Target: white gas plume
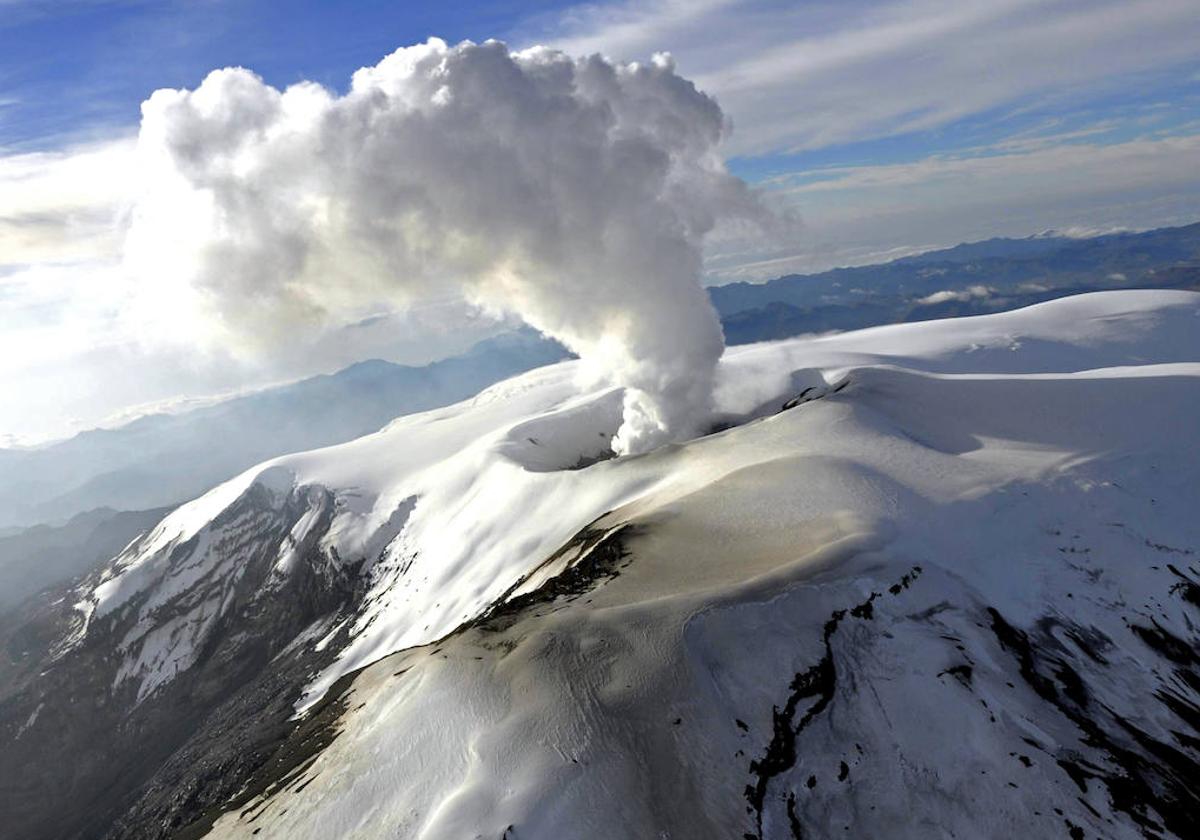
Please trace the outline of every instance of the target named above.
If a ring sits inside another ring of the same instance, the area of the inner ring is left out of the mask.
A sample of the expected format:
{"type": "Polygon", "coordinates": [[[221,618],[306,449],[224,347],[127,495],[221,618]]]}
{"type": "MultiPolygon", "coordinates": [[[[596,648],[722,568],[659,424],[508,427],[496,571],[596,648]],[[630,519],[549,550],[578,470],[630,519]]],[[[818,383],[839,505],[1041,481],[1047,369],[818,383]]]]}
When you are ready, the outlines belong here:
{"type": "Polygon", "coordinates": [[[144,104],[137,154],[144,181],[126,239],[126,264],[177,309],[183,293],[222,342],[265,348],[298,340],[317,324],[354,317],[374,304],[416,305],[455,294],[497,313],[511,313],[565,344],[626,393],[624,422],[613,442],[619,453],[638,452],[697,432],[709,417],[715,365],[724,347],[720,325],[699,282],[703,238],[723,219],[762,219],[764,212],[746,185],[727,171],[718,150],[729,126],[717,104],[679,75],[665,54],[647,63],[617,64],[598,56],[577,59],[542,47],[515,53],[499,42],[451,45],[433,38],[356,72],[345,95],[306,81],[279,91],[245,68],[215,70],[194,90],[158,90],[144,104]]]}

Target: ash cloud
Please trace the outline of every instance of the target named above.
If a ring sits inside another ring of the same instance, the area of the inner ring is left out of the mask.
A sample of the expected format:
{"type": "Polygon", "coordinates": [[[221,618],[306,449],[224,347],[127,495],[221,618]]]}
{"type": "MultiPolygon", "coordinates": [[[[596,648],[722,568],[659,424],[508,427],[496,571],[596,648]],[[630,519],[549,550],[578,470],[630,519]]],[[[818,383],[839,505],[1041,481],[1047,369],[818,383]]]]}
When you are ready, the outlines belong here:
{"type": "Polygon", "coordinates": [[[765,212],[744,183],[727,172],[717,150],[729,126],[717,104],[676,73],[669,56],[657,56],[648,64],[616,64],[596,55],[578,59],[542,47],[515,53],[499,42],[448,44],[433,38],[356,72],[345,95],[305,82],[279,91],[245,68],[215,70],[194,90],[158,90],[144,104],[137,156],[145,181],[126,239],[126,264],[148,283],[190,294],[221,341],[269,348],[300,340],[315,324],[352,320],[374,304],[410,306],[456,294],[496,314],[514,314],[579,354],[591,371],[625,388],[625,415],[613,449],[633,453],[697,432],[710,414],[715,365],[724,347],[720,325],[699,282],[703,238],[722,220],[765,220],[765,212]]]}

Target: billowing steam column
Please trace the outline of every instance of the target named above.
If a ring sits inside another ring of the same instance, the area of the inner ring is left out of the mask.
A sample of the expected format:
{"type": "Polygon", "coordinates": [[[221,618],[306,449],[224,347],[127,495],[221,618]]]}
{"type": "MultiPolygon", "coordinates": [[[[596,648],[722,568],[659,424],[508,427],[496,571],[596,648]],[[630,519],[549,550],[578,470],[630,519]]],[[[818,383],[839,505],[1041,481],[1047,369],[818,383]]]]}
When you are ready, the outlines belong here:
{"type": "Polygon", "coordinates": [[[626,388],[624,422],[613,443],[619,453],[638,452],[697,431],[710,413],[714,367],[724,347],[720,326],[699,283],[702,240],[721,216],[758,216],[760,208],[743,183],[727,172],[717,150],[727,125],[717,104],[676,73],[669,57],[657,56],[648,64],[614,64],[599,56],[576,59],[542,47],[513,53],[501,42],[447,44],[437,39],[394,52],[377,65],[357,71],[346,95],[306,82],[278,91],[244,68],[217,70],[195,90],[158,90],[144,105],[138,148],[146,183],[133,213],[126,246],[127,267],[159,288],[189,295],[215,335],[263,346],[288,340],[298,324],[348,319],[372,302],[412,303],[451,291],[494,311],[511,312],[576,351],[593,371],[626,388]]]}

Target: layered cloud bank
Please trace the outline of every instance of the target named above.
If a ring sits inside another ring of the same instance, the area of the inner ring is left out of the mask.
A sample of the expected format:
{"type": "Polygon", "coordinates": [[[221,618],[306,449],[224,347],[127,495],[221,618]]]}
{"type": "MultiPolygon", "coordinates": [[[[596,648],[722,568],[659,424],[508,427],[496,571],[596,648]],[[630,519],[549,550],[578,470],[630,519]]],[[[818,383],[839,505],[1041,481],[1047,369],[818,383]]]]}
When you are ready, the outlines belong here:
{"type": "Polygon", "coordinates": [[[299,340],[315,322],[350,317],[381,301],[409,306],[454,293],[495,312],[513,313],[576,351],[593,371],[626,388],[626,416],[613,445],[618,452],[635,452],[697,431],[710,407],[714,366],[724,347],[720,326],[699,283],[702,239],[722,217],[759,217],[759,205],[743,183],[728,173],[717,151],[728,125],[716,103],[678,75],[665,55],[647,64],[613,64],[597,56],[578,59],[542,47],[515,53],[499,42],[450,46],[433,38],[356,72],[344,96],[307,81],[278,91],[244,68],[213,71],[196,90],[158,90],[144,105],[137,155],[147,181],[133,213],[126,249],[127,265],[163,294],[188,293],[221,339],[265,345],[299,340]]]}

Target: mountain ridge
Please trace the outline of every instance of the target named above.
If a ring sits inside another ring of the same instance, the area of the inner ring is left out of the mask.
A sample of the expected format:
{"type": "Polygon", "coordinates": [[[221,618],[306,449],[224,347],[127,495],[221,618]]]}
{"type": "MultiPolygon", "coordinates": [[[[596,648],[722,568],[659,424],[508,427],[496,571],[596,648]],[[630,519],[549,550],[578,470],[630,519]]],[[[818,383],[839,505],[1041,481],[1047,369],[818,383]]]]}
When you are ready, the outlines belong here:
{"type": "MultiPolygon", "coordinates": [[[[0,450],[0,527],[59,521],[102,504],[131,511],[170,505],[192,498],[257,461],[280,454],[343,441],[380,428],[399,415],[457,401],[504,377],[567,357],[563,347],[527,329],[487,339],[465,355],[414,368],[368,359],[331,374],[325,374],[175,414],[147,415],[119,428],[88,431],[57,444],[26,450],[0,450]]],[[[790,275],[762,284],[734,284],[710,288],[709,295],[720,314],[727,344],[737,345],[801,335],[1010,310],[1062,297],[1110,288],[1159,288],[1200,289],[1200,223],[1187,226],[1082,239],[1047,236],[968,243],[875,266],[839,269],[814,275],[790,275]]]]}
{"type": "Polygon", "coordinates": [[[1183,292],[1100,292],[995,315],[900,325],[730,349],[718,380],[724,430],[636,457],[587,461],[621,419],[618,389],[581,391],[571,361],[533,370],[457,405],[409,416],[357,441],[265,462],[175,511],[39,618],[44,648],[28,652],[0,705],[0,798],[25,835],[150,837],[395,836],[640,837],[645,835],[787,837],[844,831],[979,830],[975,800],[993,803],[984,821],[993,832],[1064,830],[1065,822],[1105,836],[1138,836],[1141,826],[1182,837],[1181,814],[1198,804],[1184,781],[1199,770],[1192,711],[1200,701],[1189,593],[1198,583],[1196,411],[1200,406],[1199,294],[1183,292]],[[73,773],[72,807],[38,811],[35,790],[62,780],[11,773],[25,756],[53,750],[62,768],[84,743],[119,758],[141,737],[161,749],[151,762],[116,759],[129,775],[95,799],[111,767],[82,763],[73,773]],[[893,784],[897,765],[915,770],[902,789],[893,784]]]}

